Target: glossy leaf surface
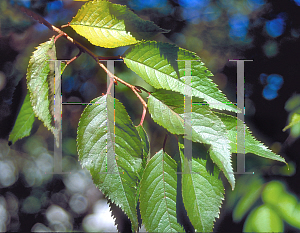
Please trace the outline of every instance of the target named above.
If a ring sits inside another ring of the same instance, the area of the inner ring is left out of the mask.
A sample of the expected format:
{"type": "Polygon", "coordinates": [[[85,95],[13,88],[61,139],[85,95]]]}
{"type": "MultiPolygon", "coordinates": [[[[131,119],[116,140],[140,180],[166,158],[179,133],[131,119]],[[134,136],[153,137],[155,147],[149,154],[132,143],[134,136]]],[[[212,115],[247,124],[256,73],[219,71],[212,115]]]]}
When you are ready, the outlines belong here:
{"type": "Polygon", "coordinates": [[[138,176],[138,172],[141,166],[142,159],[142,149],[141,140],[124,107],[118,100],[110,96],[105,95],[91,101],[92,104],[87,106],[82,114],[78,127],[77,138],[77,143],[79,159],[83,167],[87,168],[90,172],[92,176],[94,184],[114,203],[120,207],[130,219],[134,230],[138,230],[138,224],[136,208],[137,203],[136,201],[138,176]],[[113,112],[109,112],[111,109],[107,106],[114,106],[113,112]],[[109,124],[112,124],[112,128],[110,128],[109,124]]]}
{"type": "Polygon", "coordinates": [[[171,44],[151,41],[136,44],[130,51],[125,54],[124,60],[127,66],[136,73],[149,84],[156,88],[170,90],[178,92],[184,95],[187,93],[189,88],[193,97],[203,98],[209,105],[212,108],[237,112],[237,110],[217,87],[209,77],[213,74],[207,69],[199,57],[194,53],[171,44]],[[185,84],[185,60],[191,61],[191,71],[192,75],[190,84],[185,84]]]}
{"type": "Polygon", "coordinates": [[[206,169],[206,161],[202,159],[192,159],[190,168],[187,158],[184,157],[183,150],[183,145],[179,145],[180,149],[180,153],[182,168],[182,190],[183,202],[188,215],[191,222],[195,228],[195,232],[212,232],[215,219],[219,217],[220,209],[222,202],[224,198],[224,188],[222,182],[218,177],[219,173],[219,169],[216,166],[214,169],[214,174],[210,175],[206,169]]]}
{"type": "Polygon", "coordinates": [[[184,99],[183,95],[174,92],[172,93],[161,90],[149,96],[148,103],[148,109],[154,121],[168,130],[171,134],[184,135],[185,133],[185,127],[190,126],[193,134],[185,137],[195,142],[207,144],[210,146],[209,153],[210,151],[210,156],[213,161],[224,173],[232,187],[234,190],[235,182],[231,163],[230,142],[227,137],[226,129],[223,123],[216,115],[212,113],[207,105],[192,105],[191,122],[185,121],[184,105],[184,99]]]}
{"type": "Polygon", "coordinates": [[[157,26],[153,22],[144,20],[140,18],[126,7],[118,4],[113,4],[105,0],[88,1],[78,12],[76,16],[71,21],[70,25],[77,33],[86,38],[94,45],[108,48],[112,48],[134,44],[143,39],[147,39],[160,32],[167,32],[157,26]]]}
{"type": "Polygon", "coordinates": [[[142,220],[148,232],[183,232],[183,228],[177,223],[176,206],[177,184],[177,164],[172,158],[161,149],[161,150],[152,157],[147,165],[141,182],[140,195],[140,207],[142,220]]]}

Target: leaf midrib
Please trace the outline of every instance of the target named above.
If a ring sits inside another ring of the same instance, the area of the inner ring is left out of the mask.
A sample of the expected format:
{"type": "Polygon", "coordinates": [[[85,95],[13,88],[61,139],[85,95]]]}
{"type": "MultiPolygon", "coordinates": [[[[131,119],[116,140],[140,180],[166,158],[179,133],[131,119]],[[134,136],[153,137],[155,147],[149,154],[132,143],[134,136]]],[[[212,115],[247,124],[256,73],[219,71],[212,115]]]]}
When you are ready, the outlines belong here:
{"type": "MultiPolygon", "coordinates": [[[[159,70],[155,69],[154,68],[140,62],[132,60],[132,59],[124,57],[127,59],[138,64],[138,67],[143,66],[147,67],[148,69],[150,68],[162,74],[172,78],[177,84],[179,83],[183,85],[187,85],[187,86],[193,88],[191,89],[197,92],[200,92],[204,97],[200,97],[205,99],[205,96],[208,99],[213,99],[217,102],[215,103],[223,103],[217,99],[208,95],[204,93],[200,90],[199,90],[194,87],[190,86],[178,80],[169,74],[167,74],[159,70]]],[[[156,76],[156,78],[157,82],[162,86],[160,83],[160,82],[156,76]]],[[[172,90],[171,88],[169,89],[163,88],[161,89],[172,90]]],[[[196,96],[192,94],[192,96],[196,97],[198,96],[196,96]]],[[[196,77],[200,78],[197,76],[196,76],[196,77]]],[[[140,71],[140,68],[139,69],[140,71]]]]}
{"type": "Polygon", "coordinates": [[[71,26],[79,26],[91,28],[96,29],[94,28],[98,29],[112,31],[116,31],[129,33],[131,32],[124,30],[126,29],[119,30],[121,29],[116,29],[112,27],[110,28],[101,27],[97,26],[85,25],[72,23],[71,26]]]}

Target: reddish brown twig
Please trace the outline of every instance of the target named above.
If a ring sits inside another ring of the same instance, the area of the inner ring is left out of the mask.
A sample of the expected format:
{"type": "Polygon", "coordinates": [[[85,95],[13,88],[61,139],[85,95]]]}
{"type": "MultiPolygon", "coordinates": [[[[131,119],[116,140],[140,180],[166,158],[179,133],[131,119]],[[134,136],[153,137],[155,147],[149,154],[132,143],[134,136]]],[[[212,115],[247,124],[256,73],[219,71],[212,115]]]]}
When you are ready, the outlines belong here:
{"type": "Polygon", "coordinates": [[[65,25],[61,25],[60,28],[70,27],[68,26],[70,26],[70,22],[69,22],[65,25]]]}
{"type": "Polygon", "coordinates": [[[81,49],[80,51],[79,49],[79,53],[71,59],[66,63],[66,67],[68,65],[79,57],[82,53],[81,49]]]}
{"type": "MultiPolygon", "coordinates": [[[[136,95],[139,99],[143,105],[143,107],[147,108],[147,104],[146,103],[138,93],[140,90],[133,85],[130,84],[112,74],[100,60],[111,60],[111,58],[116,59],[122,59],[122,57],[121,56],[107,57],[102,57],[95,54],[87,48],[78,42],[76,41],[67,34],[57,27],[51,24],[42,17],[28,9],[24,7],[20,7],[22,11],[36,20],[40,23],[45,25],[46,26],[51,30],[58,33],[60,35],[55,39],[57,39],[62,36],[63,36],[68,40],[74,44],[83,52],[85,52],[91,56],[97,63],[110,77],[119,82],[125,85],[131,89],[136,95]]],[[[66,24],[69,26],[70,24],[71,23],[66,24]]]]}
{"type": "Polygon", "coordinates": [[[107,89],[107,94],[106,92],[107,95],[111,93],[110,92],[112,86],[114,82],[113,80],[114,80],[112,76],[110,79],[110,81],[109,85],[107,89]]]}
{"type": "Polygon", "coordinates": [[[138,124],[142,126],[146,115],[146,109],[143,105],[143,111],[140,123],[141,124],[138,124]]]}

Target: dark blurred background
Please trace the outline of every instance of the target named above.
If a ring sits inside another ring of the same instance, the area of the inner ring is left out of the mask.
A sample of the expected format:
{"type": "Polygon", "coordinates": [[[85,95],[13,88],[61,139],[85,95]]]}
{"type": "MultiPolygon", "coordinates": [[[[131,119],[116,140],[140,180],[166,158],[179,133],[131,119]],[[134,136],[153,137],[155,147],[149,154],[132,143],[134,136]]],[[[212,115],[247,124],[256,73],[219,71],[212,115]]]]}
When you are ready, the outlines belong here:
{"type": "MultiPolygon", "coordinates": [[[[220,218],[216,220],[214,232],[241,232],[249,213],[262,204],[261,193],[266,182],[277,180],[286,187],[286,195],[294,198],[299,207],[300,189],[299,185],[300,141],[300,123],[285,132],[281,131],[289,122],[293,113],[300,113],[300,39],[300,0],[277,1],[257,0],[148,0],[110,1],[125,5],[142,18],[150,20],[170,32],[156,36],[153,40],[174,43],[181,47],[197,53],[214,75],[212,78],[232,102],[236,102],[236,62],[229,62],[228,59],[248,59],[254,62],[245,62],[245,120],[255,137],[286,159],[290,169],[280,163],[261,158],[250,154],[246,155],[246,171],[254,171],[256,175],[237,175],[237,188],[233,192],[225,180],[226,196],[222,206],[220,218]],[[257,193],[250,198],[247,193],[257,193]],[[241,207],[241,202],[246,202],[246,207],[241,207]]],[[[69,22],[84,2],[36,0],[1,0],[0,5],[0,172],[0,231],[116,231],[107,203],[100,191],[95,188],[88,172],[82,169],[77,159],[76,144],[76,128],[84,106],[63,106],[63,170],[69,174],[53,176],[53,136],[43,126],[40,121],[36,120],[30,136],[8,146],[8,137],[26,94],[26,71],[29,59],[35,47],[47,40],[55,34],[19,10],[18,6],[23,6],[37,13],[56,26],[60,26],[69,22]]],[[[66,68],[62,76],[62,93],[64,102],[88,102],[106,91],[106,74],[93,61],[89,56],[83,54],[66,68]]],[[[143,108],[138,99],[127,87],[120,84],[115,87],[115,95],[125,106],[134,124],[138,126],[143,108]]],[[[154,123],[148,113],[144,125],[150,137],[152,155],[162,147],[166,131],[154,123]]],[[[128,47],[105,49],[90,45],[86,39],[75,34],[71,27],[62,29],[100,56],[122,55],[128,47]]],[[[117,76],[132,84],[150,88],[143,80],[131,71],[121,62],[115,62],[115,72],[117,76]]],[[[78,53],[78,49],[62,37],[56,43],[58,59],[70,59],[78,53]]],[[[284,221],[284,232],[298,232],[300,226],[282,217],[284,221]]],[[[172,151],[172,136],[167,143],[168,150],[172,151]]],[[[123,216],[124,222],[120,229],[126,232],[126,217],[123,216]]],[[[235,164],[235,154],[232,162],[235,164]]],[[[147,95],[143,93],[145,100],[147,95]]]]}

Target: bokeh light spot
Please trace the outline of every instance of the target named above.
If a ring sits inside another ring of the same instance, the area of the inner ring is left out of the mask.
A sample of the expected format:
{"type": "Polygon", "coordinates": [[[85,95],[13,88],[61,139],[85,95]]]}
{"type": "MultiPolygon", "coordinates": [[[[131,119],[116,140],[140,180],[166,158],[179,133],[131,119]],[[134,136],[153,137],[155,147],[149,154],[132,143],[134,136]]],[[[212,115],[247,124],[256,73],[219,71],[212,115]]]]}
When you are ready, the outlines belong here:
{"type": "Polygon", "coordinates": [[[268,75],[264,73],[261,73],[259,77],[260,83],[264,85],[268,84],[267,83],[267,79],[268,75]]]}
{"type": "Polygon", "coordinates": [[[8,217],[8,214],[6,210],[6,202],[4,197],[2,196],[0,196],[0,232],[6,232],[6,225],[8,217]]]}
{"type": "Polygon", "coordinates": [[[75,213],[80,214],[84,213],[87,209],[88,205],[88,200],[83,196],[77,193],[75,193],[70,199],[69,204],[71,208],[75,213]]]}
{"type": "Polygon", "coordinates": [[[268,34],[272,37],[277,37],[283,34],[285,27],[285,22],[282,16],[280,14],[278,17],[272,20],[266,22],[266,30],[268,34]]]}
{"type": "Polygon", "coordinates": [[[41,203],[39,199],[33,196],[30,196],[26,198],[23,203],[22,208],[22,212],[29,214],[34,214],[38,212],[39,212],[39,211],[41,207],[41,203]]]}
{"type": "Polygon", "coordinates": [[[83,192],[90,183],[91,185],[92,181],[90,175],[89,176],[86,170],[84,172],[83,170],[75,173],[68,174],[64,179],[63,181],[68,190],[75,193],[76,192],[83,192]]]}
{"type": "Polygon", "coordinates": [[[294,0],[294,1],[298,7],[299,5],[300,7],[300,0],[294,0]]]}
{"type": "Polygon", "coordinates": [[[263,47],[264,52],[267,57],[274,57],[278,52],[278,47],[277,42],[273,41],[268,41],[263,47]]]}
{"type": "Polygon", "coordinates": [[[116,226],[115,226],[113,217],[111,216],[111,212],[108,205],[105,200],[98,200],[96,204],[94,206],[94,214],[87,215],[84,219],[83,222],[83,227],[85,231],[92,232],[98,231],[112,232],[116,232],[117,230],[116,226]]]}
{"type": "Polygon", "coordinates": [[[229,25],[231,29],[230,30],[229,36],[233,39],[244,39],[248,31],[249,22],[249,18],[245,15],[241,14],[233,14],[229,19],[229,25]]]}
{"type": "Polygon", "coordinates": [[[15,167],[12,161],[4,160],[5,161],[0,161],[0,186],[5,187],[7,187],[13,185],[16,181],[17,180],[16,171],[15,167]]]}
{"type": "Polygon", "coordinates": [[[276,91],[280,89],[283,83],[283,79],[281,75],[276,74],[272,74],[268,76],[267,80],[269,88],[271,88],[271,89],[276,91]]]}
{"type": "Polygon", "coordinates": [[[209,0],[180,0],[178,1],[179,5],[180,5],[187,8],[194,8],[201,9],[207,6],[210,2],[209,0]]]}
{"type": "Polygon", "coordinates": [[[63,2],[59,0],[57,1],[49,2],[47,5],[46,10],[47,8],[47,12],[57,11],[61,9],[63,6],[63,2]]]}
{"type": "Polygon", "coordinates": [[[54,228],[58,231],[64,231],[71,230],[72,226],[70,224],[70,216],[68,212],[67,212],[62,208],[56,205],[52,205],[47,209],[46,213],[46,217],[53,229],[54,228]]]}
{"type": "Polygon", "coordinates": [[[41,223],[37,223],[32,227],[31,232],[50,232],[51,230],[43,224],[41,223]]]}
{"type": "Polygon", "coordinates": [[[268,100],[272,100],[276,98],[278,96],[277,91],[274,90],[269,87],[269,85],[266,85],[264,89],[263,90],[263,97],[268,100]]]}

